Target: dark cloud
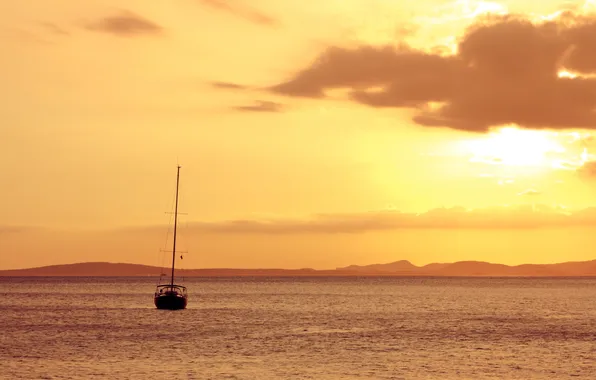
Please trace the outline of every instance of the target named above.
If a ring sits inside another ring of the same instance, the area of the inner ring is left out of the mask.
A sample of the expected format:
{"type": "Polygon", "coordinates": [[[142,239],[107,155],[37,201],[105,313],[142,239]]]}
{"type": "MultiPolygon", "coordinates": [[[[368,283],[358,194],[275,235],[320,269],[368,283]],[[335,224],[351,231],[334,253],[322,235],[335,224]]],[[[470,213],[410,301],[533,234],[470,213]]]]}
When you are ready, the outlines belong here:
{"type": "Polygon", "coordinates": [[[199,0],[199,2],[212,8],[235,15],[257,24],[269,26],[276,26],[277,22],[275,19],[269,16],[246,5],[238,4],[238,0],[199,0]]]}
{"type": "Polygon", "coordinates": [[[268,101],[259,101],[253,105],[232,107],[237,111],[254,112],[280,112],[283,108],[282,104],[274,102],[268,101]]]}
{"type": "Polygon", "coordinates": [[[113,34],[120,36],[155,35],[162,33],[162,28],[155,23],[131,12],[127,11],[122,11],[121,13],[103,18],[96,22],[86,25],[86,29],[113,34]]]}
{"type": "Polygon", "coordinates": [[[548,227],[567,227],[596,226],[596,208],[589,208],[574,213],[568,212],[564,209],[540,205],[530,205],[515,207],[503,207],[469,210],[460,207],[435,209],[419,214],[390,211],[353,214],[331,214],[317,215],[312,218],[303,220],[274,219],[260,220],[235,220],[218,223],[189,223],[189,228],[203,232],[242,234],[306,234],[319,233],[323,234],[338,233],[361,233],[402,229],[526,229],[548,227]]]}
{"type": "Polygon", "coordinates": [[[596,161],[591,161],[583,164],[577,171],[580,176],[581,177],[589,179],[593,179],[596,178],[596,161]]]}
{"type": "Polygon", "coordinates": [[[379,47],[363,46],[351,49],[338,47],[327,48],[311,66],[300,71],[288,80],[268,89],[274,93],[298,97],[325,98],[327,89],[348,88],[350,101],[373,107],[409,108],[417,110],[414,121],[423,126],[441,126],[470,131],[487,131],[490,127],[513,123],[530,128],[596,128],[596,79],[587,75],[596,74],[596,18],[576,15],[568,12],[555,20],[536,23],[517,16],[503,16],[486,18],[467,30],[458,43],[458,53],[450,55],[421,51],[404,45],[379,47]],[[563,69],[582,74],[576,78],[559,77],[558,72],[563,69]]]}

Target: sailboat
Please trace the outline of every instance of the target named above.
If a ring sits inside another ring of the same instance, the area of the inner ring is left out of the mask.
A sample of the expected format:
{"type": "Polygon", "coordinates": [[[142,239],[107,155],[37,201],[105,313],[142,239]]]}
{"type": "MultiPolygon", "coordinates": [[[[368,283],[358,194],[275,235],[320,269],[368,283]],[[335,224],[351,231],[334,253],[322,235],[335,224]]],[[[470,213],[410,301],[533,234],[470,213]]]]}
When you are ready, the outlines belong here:
{"type": "Polygon", "coordinates": [[[177,227],[178,207],[179,182],[180,178],[180,170],[181,166],[177,166],[176,188],[174,222],[172,257],[171,277],[169,283],[162,284],[158,284],[155,291],[154,300],[155,306],[159,309],[177,310],[186,308],[188,296],[186,287],[175,284],[175,280],[174,276],[175,270],[176,248],[177,227]]]}

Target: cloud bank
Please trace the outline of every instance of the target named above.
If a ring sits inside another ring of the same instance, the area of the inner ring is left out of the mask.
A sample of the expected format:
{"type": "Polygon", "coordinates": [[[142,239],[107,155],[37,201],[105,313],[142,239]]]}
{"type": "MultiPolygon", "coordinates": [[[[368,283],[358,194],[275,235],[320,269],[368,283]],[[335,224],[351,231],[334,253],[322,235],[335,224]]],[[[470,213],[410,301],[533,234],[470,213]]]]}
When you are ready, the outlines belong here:
{"type": "Polygon", "coordinates": [[[591,162],[587,162],[581,166],[578,170],[579,175],[583,178],[589,179],[593,179],[596,178],[596,161],[589,161],[591,162]]]}
{"type": "Polygon", "coordinates": [[[439,126],[468,131],[483,132],[494,126],[516,124],[523,127],[560,129],[573,128],[596,128],[596,78],[591,76],[596,74],[596,17],[580,15],[567,11],[554,19],[538,22],[516,15],[484,17],[469,28],[457,43],[457,53],[445,55],[435,49],[428,52],[404,45],[379,47],[362,45],[354,48],[330,47],[321,54],[315,62],[299,71],[289,79],[268,88],[273,93],[292,97],[325,98],[328,90],[347,89],[350,101],[375,108],[404,108],[416,110],[413,120],[418,124],[429,127],[439,126]]]}

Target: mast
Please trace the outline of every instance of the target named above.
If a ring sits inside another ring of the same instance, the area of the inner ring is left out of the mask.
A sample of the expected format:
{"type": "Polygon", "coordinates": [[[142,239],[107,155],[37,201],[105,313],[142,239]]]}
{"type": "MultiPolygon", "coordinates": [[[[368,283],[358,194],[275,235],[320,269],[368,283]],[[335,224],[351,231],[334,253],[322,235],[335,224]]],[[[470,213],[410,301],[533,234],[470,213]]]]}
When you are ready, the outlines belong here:
{"type": "Polygon", "coordinates": [[[176,190],[175,204],[174,223],[173,241],[172,258],[171,281],[172,288],[174,284],[174,270],[175,264],[176,248],[177,226],[178,203],[179,182],[180,170],[181,166],[179,164],[177,167],[176,190]]]}

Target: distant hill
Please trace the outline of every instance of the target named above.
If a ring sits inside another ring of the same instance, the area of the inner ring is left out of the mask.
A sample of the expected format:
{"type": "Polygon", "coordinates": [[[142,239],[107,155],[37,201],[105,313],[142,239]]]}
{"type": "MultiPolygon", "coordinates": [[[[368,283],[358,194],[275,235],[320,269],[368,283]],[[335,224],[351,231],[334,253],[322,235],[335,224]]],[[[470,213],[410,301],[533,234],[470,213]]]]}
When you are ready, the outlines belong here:
{"type": "Polygon", "coordinates": [[[350,266],[342,268],[337,268],[337,271],[352,271],[360,274],[399,275],[447,276],[517,276],[521,277],[572,276],[596,276],[596,260],[581,262],[569,262],[553,264],[527,264],[512,266],[476,261],[464,261],[452,263],[434,263],[419,267],[414,265],[407,261],[402,261],[386,264],[376,264],[364,266],[350,266]]]}
{"type": "Polygon", "coordinates": [[[353,265],[347,267],[341,268],[337,268],[336,270],[340,271],[344,271],[367,272],[372,273],[379,272],[377,273],[394,272],[412,272],[417,270],[420,268],[415,266],[406,260],[403,260],[395,262],[386,264],[374,264],[365,266],[361,266],[353,265]]]}
{"type": "MultiPolygon", "coordinates": [[[[11,270],[0,270],[0,276],[108,276],[151,276],[158,277],[160,273],[169,274],[170,269],[138,264],[98,262],[80,263],[48,266],[32,268],[11,270]]],[[[217,268],[213,269],[176,269],[176,275],[191,277],[196,276],[212,277],[253,276],[309,276],[315,273],[321,275],[331,275],[336,271],[317,271],[309,268],[292,270],[286,269],[240,269],[217,268]]]]}
{"type": "MultiPolygon", "coordinates": [[[[539,277],[562,276],[577,276],[596,277],[596,260],[581,262],[569,262],[554,264],[528,264],[512,266],[475,261],[464,261],[452,263],[434,263],[419,267],[412,264],[408,261],[404,260],[391,263],[361,266],[353,265],[333,270],[316,270],[308,268],[300,269],[242,269],[222,268],[200,269],[184,269],[175,271],[178,275],[190,277],[225,277],[248,276],[361,276],[458,276],[463,277],[474,276],[497,277],[539,277]]],[[[97,262],[89,262],[61,265],[56,265],[25,269],[7,270],[0,270],[0,276],[153,276],[157,277],[162,272],[168,274],[167,269],[151,266],[136,264],[97,262]]]]}

